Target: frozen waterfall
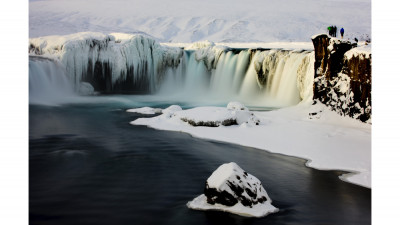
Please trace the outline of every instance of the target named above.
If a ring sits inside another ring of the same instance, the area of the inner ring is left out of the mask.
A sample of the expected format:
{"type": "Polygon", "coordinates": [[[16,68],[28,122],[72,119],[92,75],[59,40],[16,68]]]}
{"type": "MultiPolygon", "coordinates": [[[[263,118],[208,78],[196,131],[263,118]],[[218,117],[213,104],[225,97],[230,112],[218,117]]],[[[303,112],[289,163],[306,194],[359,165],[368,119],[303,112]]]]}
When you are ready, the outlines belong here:
{"type": "Polygon", "coordinates": [[[243,102],[248,105],[257,106],[280,107],[298,104],[301,101],[311,101],[312,97],[314,53],[309,51],[279,50],[227,49],[218,56],[213,55],[214,60],[209,60],[205,58],[201,60],[196,60],[196,51],[186,51],[180,66],[171,70],[165,74],[165,79],[158,93],[162,96],[167,95],[179,100],[212,102],[216,104],[235,100],[243,102]],[[207,68],[212,65],[210,69],[207,68]]]}
{"type": "Polygon", "coordinates": [[[162,46],[150,38],[138,35],[121,34],[80,33],[66,36],[53,36],[30,39],[30,98],[32,103],[35,99],[47,100],[48,93],[53,92],[57,95],[71,95],[78,90],[83,81],[93,86],[95,91],[102,93],[145,93],[158,94],[160,98],[183,101],[202,101],[206,103],[217,104],[237,100],[250,106],[279,107],[294,105],[302,101],[311,101],[312,97],[314,55],[313,51],[297,50],[267,49],[232,49],[206,42],[189,51],[174,47],[162,46]],[[53,59],[47,61],[43,57],[53,59]],[[38,55],[42,57],[39,61],[38,55]]]}

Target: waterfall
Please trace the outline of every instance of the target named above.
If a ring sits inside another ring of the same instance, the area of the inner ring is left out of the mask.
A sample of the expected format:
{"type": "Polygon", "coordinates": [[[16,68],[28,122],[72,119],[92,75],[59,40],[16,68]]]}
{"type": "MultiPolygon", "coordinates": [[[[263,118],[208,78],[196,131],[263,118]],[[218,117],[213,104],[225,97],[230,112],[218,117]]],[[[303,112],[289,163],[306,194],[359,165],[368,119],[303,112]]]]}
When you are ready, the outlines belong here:
{"type": "Polygon", "coordinates": [[[63,65],[58,62],[49,59],[31,56],[29,59],[29,103],[46,104],[56,104],[62,102],[67,99],[76,96],[74,89],[74,86],[70,79],[66,76],[66,71],[63,65]]]}
{"type": "Polygon", "coordinates": [[[214,64],[216,66],[208,70],[206,66],[211,64],[209,59],[196,60],[195,51],[186,51],[185,56],[182,61],[182,66],[175,70],[171,70],[166,79],[168,82],[163,83],[161,90],[158,93],[162,96],[168,95],[169,97],[195,101],[202,101],[214,103],[222,103],[234,100],[241,101],[248,105],[255,106],[281,107],[294,105],[302,101],[308,101],[312,99],[313,63],[313,52],[308,51],[282,50],[255,50],[249,49],[237,50],[231,49],[223,52],[216,58],[214,64]]]}
{"type": "Polygon", "coordinates": [[[147,93],[156,94],[163,99],[169,101],[203,102],[207,104],[225,104],[230,101],[240,101],[249,106],[276,107],[283,107],[297,104],[302,101],[311,101],[312,95],[314,53],[310,51],[298,50],[266,49],[231,49],[227,47],[217,46],[208,42],[191,50],[162,46],[150,38],[138,35],[116,34],[105,35],[96,33],[79,33],[74,35],[59,37],[48,37],[31,39],[29,50],[31,55],[42,55],[55,59],[49,60],[30,57],[30,101],[49,101],[53,98],[73,95],[75,90],[80,90],[83,82],[88,82],[84,85],[89,91],[91,86],[100,93],[147,93]]]}

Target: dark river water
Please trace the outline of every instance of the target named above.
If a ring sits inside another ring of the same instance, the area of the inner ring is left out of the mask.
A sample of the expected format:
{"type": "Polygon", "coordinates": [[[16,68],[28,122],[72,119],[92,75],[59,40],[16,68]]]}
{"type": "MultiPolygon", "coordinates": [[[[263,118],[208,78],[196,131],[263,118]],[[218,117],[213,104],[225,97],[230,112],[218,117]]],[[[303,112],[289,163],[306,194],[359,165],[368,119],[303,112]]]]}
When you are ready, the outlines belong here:
{"type": "Polygon", "coordinates": [[[133,225],[152,224],[190,225],[195,224],[286,224],[339,224],[371,224],[371,190],[341,181],[337,178],[343,172],[337,171],[319,171],[304,166],[305,160],[274,154],[252,148],[194,138],[185,133],[155,130],[144,126],[133,126],[128,123],[143,115],[124,112],[128,107],[112,104],[92,104],[70,105],[59,107],[30,106],[29,113],[29,216],[30,224],[44,224],[60,225],[67,224],[129,224],[133,225]],[[197,211],[187,208],[186,203],[202,193],[206,180],[219,165],[234,161],[241,167],[261,180],[264,187],[273,201],[273,205],[279,208],[279,212],[263,218],[246,218],[223,212],[209,211],[197,211]]]}

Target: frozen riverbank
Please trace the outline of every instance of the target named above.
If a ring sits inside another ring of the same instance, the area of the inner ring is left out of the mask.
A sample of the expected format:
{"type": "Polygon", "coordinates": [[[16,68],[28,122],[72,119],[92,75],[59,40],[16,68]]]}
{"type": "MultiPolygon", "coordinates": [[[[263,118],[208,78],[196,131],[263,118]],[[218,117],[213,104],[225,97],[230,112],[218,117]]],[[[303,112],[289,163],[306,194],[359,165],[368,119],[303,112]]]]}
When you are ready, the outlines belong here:
{"type": "Polygon", "coordinates": [[[273,111],[260,112],[254,111],[254,114],[261,120],[260,125],[254,126],[235,125],[231,126],[207,127],[200,126],[194,127],[176,117],[167,117],[163,115],[151,118],[141,118],[131,122],[134,125],[146,125],[155,129],[186,132],[195,137],[232,143],[262,149],[271,152],[308,159],[307,166],[322,170],[341,170],[348,171],[353,173],[341,176],[340,179],[352,183],[366,187],[371,188],[371,125],[357,121],[347,117],[342,117],[331,111],[323,105],[319,103],[312,105],[303,103],[296,106],[273,111]]]}

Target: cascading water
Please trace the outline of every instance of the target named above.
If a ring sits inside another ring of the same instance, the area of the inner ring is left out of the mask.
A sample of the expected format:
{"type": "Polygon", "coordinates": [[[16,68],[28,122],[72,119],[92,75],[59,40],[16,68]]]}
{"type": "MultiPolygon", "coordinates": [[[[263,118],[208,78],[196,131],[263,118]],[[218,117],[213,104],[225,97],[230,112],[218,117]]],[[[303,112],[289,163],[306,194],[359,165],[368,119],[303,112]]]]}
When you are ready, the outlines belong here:
{"type": "Polygon", "coordinates": [[[82,82],[87,82],[83,87],[90,87],[101,93],[145,93],[158,94],[159,100],[173,101],[198,102],[202,104],[225,104],[230,101],[240,101],[249,106],[276,107],[282,107],[296,104],[302,101],[308,101],[312,99],[314,53],[309,51],[300,51],[273,49],[232,49],[208,43],[197,46],[195,50],[184,50],[177,48],[162,46],[149,38],[141,36],[121,34],[114,34],[106,35],[95,33],[82,33],[57,39],[45,38],[32,39],[29,50],[31,55],[44,55],[55,60],[48,60],[30,57],[30,102],[49,102],[54,97],[60,98],[73,95],[73,90],[79,92],[82,86],[82,82]]]}
{"type": "Polygon", "coordinates": [[[66,74],[66,71],[63,65],[58,62],[49,59],[31,56],[29,59],[29,102],[37,104],[56,104],[61,102],[69,98],[76,97],[73,84],[66,74]]]}
{"type": "Polygon", "coordinates": [[[181,64],[185,64],[177,69],[172,69],[165,77],[169,82],[164,83],[159,93],[162,96],[168,95],[172,98],[178,98],[181,100],[203,101],[217,104],[235,100],[240,101],[248,105],[257,106],[280,107],[293,105],[313,97],[303,93],[309,89],[312,90],[313,66],[313,62],[310,57],[313,53],[308,51],[268,50],[249,50],[227,50],[220,54],[219,58],[216,58],[215,68],[208,70],[205,62],[208,59],[200,60],[196,60],[195,52],[188,50],[181,64]]]}

